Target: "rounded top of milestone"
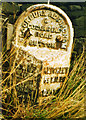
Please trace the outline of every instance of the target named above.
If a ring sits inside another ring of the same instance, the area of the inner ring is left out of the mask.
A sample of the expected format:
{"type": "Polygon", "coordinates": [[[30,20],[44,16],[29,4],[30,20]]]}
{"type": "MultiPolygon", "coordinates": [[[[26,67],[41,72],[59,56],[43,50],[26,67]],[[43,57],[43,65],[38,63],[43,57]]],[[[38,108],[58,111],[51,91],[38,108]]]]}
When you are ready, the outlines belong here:
{"type": "Polygon", "coordinates": [[[20,47],[24,50],[30,52],[30,54],[32,54],[36,57],[42,60],[49,59],[53,56],[57,57],[58,55],[59,57],[59,53],[64,54],[71,51],[73,39],[73,31],[72,24],[69,18],[64,11],[57,7],[52,5],[44,4],[38,4],[30,7],[20,15],[20,16],[17,20],[15,24],[15,38],[14,45],[18,47],[20,47]]]}

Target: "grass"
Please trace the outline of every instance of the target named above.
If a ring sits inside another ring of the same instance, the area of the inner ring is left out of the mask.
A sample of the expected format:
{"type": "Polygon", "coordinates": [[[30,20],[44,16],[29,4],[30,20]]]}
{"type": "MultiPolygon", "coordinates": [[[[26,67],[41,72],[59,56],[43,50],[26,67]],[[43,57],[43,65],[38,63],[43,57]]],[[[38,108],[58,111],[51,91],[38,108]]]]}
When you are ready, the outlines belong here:
{"type": "MultiPolygon", "coordinates": [[[[42,69],[42,63],[32,56],[31,56],[26,52],[25,52],[20,49],[16,48],[12,46],[11,49],[12,50],[7,51],[6,49],[6,45],[4,45],[1,55],[2,65],[2,80],[0,83],[0,84],[2,87],[1,93],[2,95],[2,100],[0,100],[0,101],[2,104],[2,115],[3,119],[7,120],[10,119],[10,120],[19,119],[27,120],[32,119],[34,120],[37,119],[41,120],[40,119],[44,120],[53,119],[55,118],[57,120],[66,119],[70,120],[75,119],[81,119],[85,117],[84,106],[85,82],[85,75],[86,73],[84,68],[85,62],[85,52],[84,47],[82,52],[82,54],[80,50],[80,53],[77,57],[77,50],[73,51],[73,54],[75,54],[75,57],[73,57],[73,60],[71,60],[70,70],[68,76],[66,76],[66,78],[62,86],[55,95],[55,97],[47,102],[47,103],[39,105],[37,99],[38,101],[38,92],[40,77],[42,69]],[[34,61],[30,59],[30,58],[34,59],[34,61]],[[28,57],[28,60],[25,59],[28,57]],[[34,84],[37,83],[36,85],[34,84]],[[32,84],[33,86],[30,85],[32,84]]],[[[76,47],[77,49],[77,45],[75,43],[76,47]]]]}
{"type": "MultiPolygon", "coordinates": [[[[84,116],[84,97],[85,89],[84,91],[85,83],[84,77],[85,75],[84,64],[85,60],[84,55],[84,50],[79,58],[73,62],[73,67],[70,71],[63,84],[61,89],[59,90],[55,96],[54,100],[52,99],[46,103],[44,104],[39,105],[37,102],[38,93],[38,89],[36,88],[34,93],[33,86],[32,91],[33,92],[25,93],[27,92],[21,93],[24,91],[25,87],[23,88],[28,81],[33,80],[33,82],[35,77],[37,80],[38,81],[40,79],[41,69],[39,69],[38,70],[37,65],[35,71],[31,70],[31,65],[28,73],[26,70],[26,76],[22,76],[19,80],[19,73],[17,76],[17,69],[19,69],[18,67],[22,65],[26,59],[27,55],[22,57],[19,61],[17,60],[19,53],[16,54],[16,51],[19,51],[13,47],[7,54],[5,53],[2,54],[2,78],[3,78],[1,83],[2,89],[1,94],[2,92],[2,114],[4,119],[24,119],[24,120],[32,118],[33,119],[53,119],[51,118],[60,119],[68,119],[68,118],[72,119],[79,118],[83,118],[84,116]],[[27,96],[25,99],[25,95],[27,94],[27,96]],[[26,102],[27,100],[27,104],[26,102]]],[[[27,64],[25,67],[27,71],[27,64]]],[[[34,68],[33,66],[32,70],[34,68]]]]}

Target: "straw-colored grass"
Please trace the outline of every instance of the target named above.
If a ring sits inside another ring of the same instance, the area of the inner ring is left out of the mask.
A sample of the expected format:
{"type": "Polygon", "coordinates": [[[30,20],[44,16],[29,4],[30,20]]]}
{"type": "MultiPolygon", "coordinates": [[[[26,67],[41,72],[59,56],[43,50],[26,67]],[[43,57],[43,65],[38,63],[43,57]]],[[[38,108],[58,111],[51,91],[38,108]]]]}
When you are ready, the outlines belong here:
{"type": "MultiPolygon", "coordinates": [[[[84,55],[84,49],[80,57],[75,61],[74,62],[74,66],[72,70],[70,71],[63,84],[60,90],[56,93],[55,97],[46,103],[44,103],[40,105],[35,103],[37,96],[37,94],[38,90],[36,89],[35,95],[32,94],[34,94],[32,90],[31,97],[28,93],[28,102],[26,105],[24,102],[24,97],[20,103],[19,100],[18,91],[16,90],[16,86],[20,88],[19,89],[23,87],[21,86],[27,82],[27,81],[34,80],[34,76],[36,79],[40,73],[41,75],[41,69],[38,73],[38,69],[37,69],[33,72],[32,73],[30,72],[24,77],[19,81],[17,81],[16,75],[16,71],[19,66],[20,65],[24,62],[27,56],[26,57],[24,56],[15,66],[16,60],[16,59],[18,56],[18,49],[12,48],[8,55],[5,53],[2,54],[2,78],[3,78],[1,83],[2,87],[2,110],[3,118],[8,119],[15,119],[19,118],[26,119],[32,118],[34,119],[38,118],[42,119],[61,118],[73,118],[71,119],[78,118],[83,118],[84,116],[84,97],[85,89],[84,91],[85,83],[85,75],[84,64],[85,60],[84,55]],[[3,65],[8,62],[9,63],[8,68],[9,69],[4,68],[7,67],[3,65]],[[32,99],[34,100],[33,105],[32,103],[32,99]]],[[[23,93],[20,93],[20,97],[22,94],[23,93]]]]}
{"type": "MultiPolygon", "coordinates": [[[[38,95],[38,87],[34,88],[35,80],[38,81],[39,81],[41,72],[41,69],[39,69],[39,65],[41,64],[40,61],[34,62],[33,64],[36,68],[33,72],[33,68],[30,66],[32,63],[31,61],[29,62],[28,63],[30,67],[29,72],[27,70],[27,60],[26,61],[28,54],[27,52],[23,54],[24,55],[20,57],[22,58],[18,60],[16,59],[19,58],[20,52],[21,50],[12,46],[10,51],[7,51],[6,48],[6,44],[5,44],[2,49],[2,51],[0,61],[2,60],[2,80],[0,83],[0,84],[2,88],[0,92],[2,95],[0,101],[2,105],[2,107],[0,108],[2,111],[2,116],[0,116],[1,117],[5,120],[9,120],[7,119],[14,120],[20,120],[20,118],[24,120],[28,120],[31,118],[34,120],[39,118],[39,120],[43,120],[55,118],[57,120],[61,119],[59,120],[65,119],[72,120],[78,118],[85,118],[85,109],[84,111],[85,105],[84,107],[85,99],[85,76],[86,74],[84,64],[85,66],[85,59],[84,55],[85,50],[83,49],[83,53],[76,57],[75,60],[71,62],[70,71],[66,77],[65,81],[63,83],[62,87],[57,92],[55,95],[55,97],[45,103],[44,103],[40,105],[37,103],[38,95]],[[25,87],[29,87],[29,86],[28,82],[32,80],[33,80],[33,86],[31,89],[31,94],[29,93],[27,94],[27,98],[26,100],[25,97],[25,91],[24,93],[25,87]],[[24,65],[25,71],[24,76],[16,73],[19,72],[19,67],[20,65],[24,65]],[[21,100],[20,102],[20,98],[22,98],[21,100]],[[35,95],[34,93],[35,90],[35,95]]],[[[4,41],[6,33],[7,34],[4,29],[8,26],[6,26],[6,20],[7,22],[8,18],[4,19],[6,16],[3,12],[2,14],[4,22],[3,20],[3,22],[2,27],[3,25],[2,41],[2,45],[4,44],[5,40],[4,41]]],[[[14,20],[16,15],[14,11],[14,20]]],[[[14,33],[13,36],[14,38],[14,33]]],[[[75,46],[74,44],[73,47],[75,46]]]]}

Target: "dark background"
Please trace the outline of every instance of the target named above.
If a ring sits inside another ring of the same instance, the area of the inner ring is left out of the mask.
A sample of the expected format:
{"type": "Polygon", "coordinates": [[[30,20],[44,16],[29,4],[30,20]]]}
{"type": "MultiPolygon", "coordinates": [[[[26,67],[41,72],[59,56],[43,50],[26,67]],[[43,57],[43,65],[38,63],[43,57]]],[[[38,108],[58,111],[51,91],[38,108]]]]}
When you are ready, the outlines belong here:
{"type": "MultiPolygon", "coordinates": [[[[65,13],[66,11],[66,13],[69,17],[71,20],[73,24],[74,29],[75,33],[74,31],[74,37],[79,37],[77,38],[82,37],[86,37],[86,23],[85,25],[86,17],[86,2],[53,2],[53,3],[51,2],[50,4],[54,5],[61,8],[65,13]]],[[[7,17],[8,18],[10,23],[14,24],[17,19],[22,12],[24,11],[30,6],[34,4],[38,4],[37,2],[35,3],[28,2],[30,3],[25,2],[23,3],[24,2],[19,3],[21,2],[17,3],[19,2],[15,3],[6,2],[2,3],[2,13],[5,13],[1,15],[5,18],[7,17]]],[[[40,4],[42,3],[38,3],[40,4]]]]}

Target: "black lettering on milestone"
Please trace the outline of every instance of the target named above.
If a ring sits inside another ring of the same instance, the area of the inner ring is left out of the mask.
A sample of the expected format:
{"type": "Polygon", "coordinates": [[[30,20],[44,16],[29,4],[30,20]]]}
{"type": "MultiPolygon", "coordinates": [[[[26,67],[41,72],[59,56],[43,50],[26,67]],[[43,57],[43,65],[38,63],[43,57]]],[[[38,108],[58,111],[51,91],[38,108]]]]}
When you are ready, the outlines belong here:
{"type": "Polygon", "coordinates": [[[56,20],[58,17],[59,16],[55,13],[53,13],[53,18],[56,20]]]}
{"type": "Polygon", "coordinates": [[[32,12],[33,17],[35,18],[39,17],[39,15],[38,11],[34,11],[36,12],[32,12]]]}
{"type": "Polygon", "coordinates": [[[52,12],[49,11],[49,12],[48,16],[52,18],[52,12]]]}
{"type": "Polygon", "coordinates": [[[35,28],[36,30],[40,30],[40,27],[36,25],[35,28]]]}
{"type": "Polygon", "coordinates": [[[30,37],[32,34],[30,32],[29,28],[25,31],[24,35],[24,39],[25,37],[26,39],[30,37]]]}
{"type": "Polygon", "coordinates": [[[45,12],[47,11],[43,10],[41,12],[43,13],[40,15],[45,16],[45,12]]]}
{"type": "Polygon", "coordinates": [[[38,32],[35,32],[35,37],[38,37],[38,32]]]}
{"type": "Polygon", "coordinates": [[[27,18],[25,18],[24,22],[29,23],[30,21],[30,20],[27,15],[27,18]]]}
{"type": "Polygon", "coordinates": [[[24,21],[21,26],[24,28],[27,28],[28,27],[28,23],[24,20],[24,21]]]}

